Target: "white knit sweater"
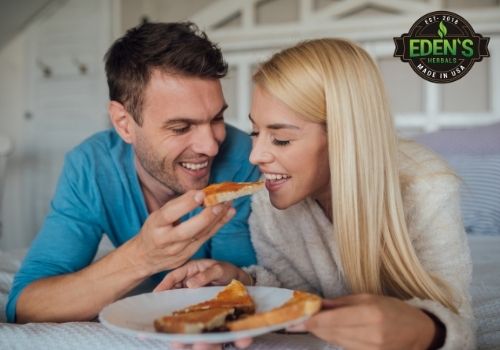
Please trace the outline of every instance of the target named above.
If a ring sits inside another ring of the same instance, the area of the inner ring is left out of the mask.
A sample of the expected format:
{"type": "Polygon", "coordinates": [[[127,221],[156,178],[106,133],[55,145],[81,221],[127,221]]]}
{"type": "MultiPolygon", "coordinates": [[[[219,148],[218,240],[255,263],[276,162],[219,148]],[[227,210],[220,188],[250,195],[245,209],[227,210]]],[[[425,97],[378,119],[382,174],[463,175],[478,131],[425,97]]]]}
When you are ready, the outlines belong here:
{"type": "MultiPolygon", "coordinates": [[[[459,316],[435,301],[414,298],[406,302],[412,305],[421,308],[437,316],[446,325],[446,339],[443,349],[475,349],[475,331],[469,293],[469,286],[471,279],[471,259],[466,237],[461,218],[459,204],[459,180],[449,174],[446,164],[431,152],[414,143],[402,142],[400,146],[400,169],[402,173],[411,175],[413,179],[409,185],[402,189],[406,217],[410,236],[421,263],[430,272],[438,276],[451,286],[459,312],[459,316]]],[[[349,294],[343,275],[337,247],[332,235],[332,225],[316,202],[309,198],[285,210],[279,210],[272,207],[265,190],[253,196],[250,223],[252,239],[257,254],[258,264],[245,269],[255,276],[258,285],[273,286],[316,292],[327,299],[349,294]]]]}

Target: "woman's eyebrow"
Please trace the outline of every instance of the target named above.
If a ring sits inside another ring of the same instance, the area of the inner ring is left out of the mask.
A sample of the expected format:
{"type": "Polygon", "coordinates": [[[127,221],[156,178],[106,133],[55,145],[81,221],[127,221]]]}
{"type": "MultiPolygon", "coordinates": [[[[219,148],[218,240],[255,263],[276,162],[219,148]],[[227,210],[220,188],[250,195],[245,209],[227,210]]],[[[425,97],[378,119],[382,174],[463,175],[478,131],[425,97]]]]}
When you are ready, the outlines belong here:
{"type": "MultiPolygon", "coordinates": [[[[266,128],[275,130],[282,129],[293,129],[297,130],[301,129],[297,126],[291,124],[281,123],[272,123],[274,124],[270,124],[266,125],[266,128]]],[[[255,124],[255,123],[250,114],[248,116],[251,122],[255,124]]]]}

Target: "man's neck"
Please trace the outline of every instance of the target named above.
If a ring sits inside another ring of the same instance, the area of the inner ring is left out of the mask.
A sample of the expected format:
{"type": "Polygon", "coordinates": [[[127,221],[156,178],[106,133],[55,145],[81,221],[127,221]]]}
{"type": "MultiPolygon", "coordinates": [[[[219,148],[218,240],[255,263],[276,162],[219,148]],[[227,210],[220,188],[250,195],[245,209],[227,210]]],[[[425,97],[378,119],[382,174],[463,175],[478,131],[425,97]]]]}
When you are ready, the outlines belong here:
{"type": "Polygon", "coordinates": [[[172,190],[161,183],[147,172],[142,165],[138,160],[136,156],[134,156],[134,160],[135,166],[145,201],[149,213],[150,213],[159,209],[167,202],[175,197],[175,194],[172,190]]]}

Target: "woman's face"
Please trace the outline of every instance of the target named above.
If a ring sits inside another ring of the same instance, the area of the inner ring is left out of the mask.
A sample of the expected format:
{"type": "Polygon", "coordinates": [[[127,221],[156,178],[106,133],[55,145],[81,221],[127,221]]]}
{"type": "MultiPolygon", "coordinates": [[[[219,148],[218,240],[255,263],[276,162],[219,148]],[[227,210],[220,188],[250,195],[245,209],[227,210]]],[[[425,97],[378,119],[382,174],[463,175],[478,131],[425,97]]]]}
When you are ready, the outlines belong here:
{"type": "Polygon", "coordinates": [[[307,121],[279,100],[258,86],[254,90],[250,117],[252,124],[253,149],[250,155],[250,162],[258,166],[265,176],[271,202],[277,209],[284,209],[299,202],[309,196],[315,199],[323,198],[328,195],[330,190],[328,152],[326,131],[323,125],[307,121]]]}

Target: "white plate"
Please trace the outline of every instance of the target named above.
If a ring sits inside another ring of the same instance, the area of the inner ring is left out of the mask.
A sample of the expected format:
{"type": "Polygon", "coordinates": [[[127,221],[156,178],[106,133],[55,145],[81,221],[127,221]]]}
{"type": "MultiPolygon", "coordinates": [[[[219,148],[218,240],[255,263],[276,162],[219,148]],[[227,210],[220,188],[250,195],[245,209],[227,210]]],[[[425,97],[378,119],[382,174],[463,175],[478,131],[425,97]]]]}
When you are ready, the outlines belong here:
{"type": "MultiPolygon", "coordinates": [[[[306,320],[308,316],[271,326],[242,331],[205,333],[199,334],[172,334],[155,332],[153,321],[156,319],[188,306],[213,298],[224,287],[206,287],[194,289],[178,289],[154,293],[148,293],[126,298],[118,301],[105,307],[99,315],[100,322],[108,328],[130,335],[188,344],[199,342],[212,343],[224,343],[247,337],[252,337],[279,330],[306,320]]],[[[247,287],[248,291],[256,304],[256,312],[263,312],[281,305],[292,296],[292,290],[270,287],[247,287]]]]}

